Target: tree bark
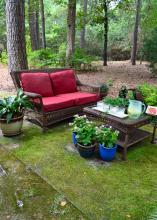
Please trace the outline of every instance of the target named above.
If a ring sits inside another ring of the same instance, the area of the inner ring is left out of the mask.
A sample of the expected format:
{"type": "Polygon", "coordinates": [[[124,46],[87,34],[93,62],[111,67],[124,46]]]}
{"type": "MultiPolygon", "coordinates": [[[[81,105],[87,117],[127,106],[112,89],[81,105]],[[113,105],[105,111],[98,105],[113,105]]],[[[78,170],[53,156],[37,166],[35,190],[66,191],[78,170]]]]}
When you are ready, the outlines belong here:
{"type": "Polygon", "coordinates": [[[43,0],[40,0],[40,8],[41,16],[41,20],[42,26],[41,24],[42,38],[42,48],[46,48],[46,43],[45,28],[45,19],[44,8],[44,4],[43,0]]]}
{"type": "Polygon", "coordinates": [[[107,0],[104,0],[103,7],[104,5],[104,47],[103,62],[103,66],[107,66],[107,57],[108,57],[107,53],[108,45],[108,4],[107,0]]]}
{"type": "Polygon", "coordinates": [[[76,0],[69,0],[68,4],[68,8],[67,23],[67,41],[66,58],[66,63],[68,67],[69,65],[69,63],[72,56],[74,52],[75,48],[75,30],[76,14],[76,0]]]}
{"type": "Polygon", "coordinates": [[[28,69],[27,57],[26,52],[25,32],[25,1],[23,0],[6,0],[6,16],[7,36],[7,43],[8,57],[9,71],[14,71],[24,69],[28,69]]]}
{"type": "Polygon", "coordinates": [[[135,23],[133,35],[133,43],[131,57],[131,61],[132,65],[136,65],[137,50],[138,38],[138,32],[140,20],[140,16],[141,4],[141,0],[137,0],[136,3],[136,14],[135,23]]]}
{"type": "Polygon", "coordinates": [[[32,50],[34,51],[39,49],[39,4],[38,0],[28,0],[28,8],[29,20],[29,24],[30,38],[32,50]]]}
{"type": "Polygon", "coordinates": [[[83,15],[82,26],[80,40],[80,46],[81,48],[85,48],[85,42],[86,44],[85,39],[86,28],[86,24],[87,10],[88,0],[84,0],[83,3],[83,15]]]}

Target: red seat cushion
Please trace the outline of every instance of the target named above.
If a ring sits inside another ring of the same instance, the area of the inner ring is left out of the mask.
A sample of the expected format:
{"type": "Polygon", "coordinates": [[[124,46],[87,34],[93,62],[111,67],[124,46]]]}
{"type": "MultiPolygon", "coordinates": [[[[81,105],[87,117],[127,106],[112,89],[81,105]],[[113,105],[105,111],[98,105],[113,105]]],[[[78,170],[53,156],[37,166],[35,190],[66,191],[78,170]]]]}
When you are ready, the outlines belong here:
{"type": "MultiPolygon", "coordinates": [[[[75,104],[73,100],[67,97],[62,97],[54,96],[52,97],[44,97],[42,98],[44,110],[46,112],[53,111],[61,109],[63,109],[74,106],[75,104]]],[[[36,102],[38,102],[37,100],[36,102]]]]}
{"type": "Polygon", "coordinates": [[[44,73],[22,73],[20,77],[21,79],[22,86],[24,91],[30,92],[37,93],[44,97],[47,97],[55,95],[53,93],[51,81],[49,75],[50,74],[44,73]]]}
{"type": "Polygon", "coordinates": [[[58,72],[54,73],[51,73],[50,76],[53,88],[53,90],[55,94],[55,95],[68,93],[72,93],[77,91],[76,81],[74,71],[72,70],[65,70],[63,71],[58,72]]]}
{"type": "Polygon", "coordinates": [[[81,105],[90,103],[95,102],[99,100],[99,98],[97,94],[95,94],[84,92],[74,92],[76,93],[72,93],[57,95],[60,97],[66,98],[73,99],[75,103],[75,105],[81,105]]]}

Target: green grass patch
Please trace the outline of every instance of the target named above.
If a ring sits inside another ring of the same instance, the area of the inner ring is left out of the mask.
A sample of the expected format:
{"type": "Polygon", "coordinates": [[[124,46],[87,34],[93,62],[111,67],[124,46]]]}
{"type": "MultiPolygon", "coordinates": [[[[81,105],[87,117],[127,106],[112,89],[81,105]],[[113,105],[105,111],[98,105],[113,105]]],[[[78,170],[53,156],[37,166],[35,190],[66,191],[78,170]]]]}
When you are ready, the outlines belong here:
{"type": "MultiPolygon", "coordinates": [[[[34,126],[25,126],[23,135],[19,137],[11,139],[14,143],[18,143],[20,147],[13,150],[13,153],[48,181],[48,183],[61,192],[77,207],[91,219],[102,219],[121,220],[125,219],[144,220],[148,219],[157,205],[157,189],[156,185],[157,177],[157,147],[151,144],[149,139],[137,145],[129,150],[127,163],[118,159],[111,163],[104,163],[92,165],[91,160],[87,160],[80,157],[79,154],[69,151],[67,147],[72,145],[71,136],[71,132],[67,124],[60,124],[44,133],[41,132],[41,130],[34,126]]],[[[1,143],[7,147],[8,138],[2,138],[1,143]]]]}

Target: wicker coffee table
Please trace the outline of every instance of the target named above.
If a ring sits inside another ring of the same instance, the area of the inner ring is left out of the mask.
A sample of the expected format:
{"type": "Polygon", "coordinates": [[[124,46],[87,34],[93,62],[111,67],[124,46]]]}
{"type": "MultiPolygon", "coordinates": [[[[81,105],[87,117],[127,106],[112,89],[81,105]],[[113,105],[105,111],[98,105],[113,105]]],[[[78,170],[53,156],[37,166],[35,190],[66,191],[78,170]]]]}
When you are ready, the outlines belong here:
{"type": "Polygon", "coordinates": [[[119,138],[117,144],[121,147],[123,148],[123,159],[126,160],[127,158],[127,148],[151,136],[152,134],[146,131],[139,129],[141,127],[150,123],[149,116],[143,115],[145,116],[142,116],[138,119],[131,119],[127,118],[123,119],[107,114],[104,113],[97,110],[92,109],[92,107],[87,107],[83,110],[87,117],[94,118],[95,118],[102,121],[107,125],[111,126],[116,129],[120,131],[119,138]]]}

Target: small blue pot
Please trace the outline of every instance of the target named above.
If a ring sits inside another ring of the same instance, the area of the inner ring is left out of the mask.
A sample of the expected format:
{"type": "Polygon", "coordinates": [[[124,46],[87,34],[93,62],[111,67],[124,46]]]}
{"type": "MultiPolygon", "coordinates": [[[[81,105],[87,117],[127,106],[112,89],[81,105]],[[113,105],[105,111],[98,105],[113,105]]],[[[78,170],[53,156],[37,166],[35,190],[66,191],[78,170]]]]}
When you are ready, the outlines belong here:
{"type": "Polygon", "coordinates": [[[115,157],[117,149],[117,145],[115,144],[113,148],[109,148],[105,147],[101,144],[99,144],[99,152],[102,159],[102,160],[107,161],[112,161],[115,157]]]}
{"type": "Polygon", "coordinates": [[[72,136],[72,140],[75,146],[77,145],[76,132],[73,132],[72,136]]]}

